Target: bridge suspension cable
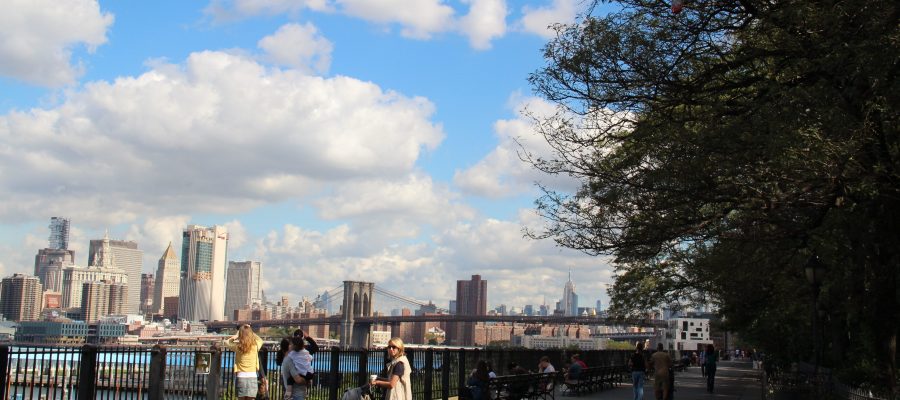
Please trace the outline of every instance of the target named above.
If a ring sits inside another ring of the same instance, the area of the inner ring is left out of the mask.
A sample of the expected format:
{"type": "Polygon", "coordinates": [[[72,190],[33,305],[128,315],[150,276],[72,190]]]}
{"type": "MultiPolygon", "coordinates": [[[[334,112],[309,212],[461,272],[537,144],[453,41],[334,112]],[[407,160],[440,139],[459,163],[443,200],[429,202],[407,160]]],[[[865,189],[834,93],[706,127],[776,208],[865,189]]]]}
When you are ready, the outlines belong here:
{"type": "MultiPolygon", "coordinates": [[[[428,303],[409,297],[392,292],[385,289],[382,289],[377,286],[375,286],[374,290],[376,294],[383,295],[394,300],[400,301],[410,305],[425,306],[433,305],[433,303],[429,302],[428,303]]],[[[434,306],[438,312],[449,313],[449,310],[434,306]]]]}

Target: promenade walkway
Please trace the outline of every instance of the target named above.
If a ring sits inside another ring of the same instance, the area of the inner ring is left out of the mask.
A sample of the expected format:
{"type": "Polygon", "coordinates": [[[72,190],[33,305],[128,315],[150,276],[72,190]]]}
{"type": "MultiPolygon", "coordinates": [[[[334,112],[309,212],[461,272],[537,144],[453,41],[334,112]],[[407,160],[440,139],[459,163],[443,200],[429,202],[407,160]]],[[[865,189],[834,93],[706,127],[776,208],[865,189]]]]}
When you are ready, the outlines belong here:
{"type": "MultiPolygon", "coordinates": [[[[720,361],[717,369],[714,393],[706,393],[706,380],[701,374],[700,367],[689,367],[683,372],[676,373],[675,391],[673,400],[705,400],[709,399],[732,400],[762,400],[762,391],[759,380],[759,370],[753,370],[751,361],[720,361]]],[[[632,387],[630,382],[617,388],[600,391],[578,397],[557,396],[557,400],[581,399],[588,400],[633,400],[632,387]]],[[[644,399],[651,400],[655,399],[652,382],[645,384],[644,399]]]]}

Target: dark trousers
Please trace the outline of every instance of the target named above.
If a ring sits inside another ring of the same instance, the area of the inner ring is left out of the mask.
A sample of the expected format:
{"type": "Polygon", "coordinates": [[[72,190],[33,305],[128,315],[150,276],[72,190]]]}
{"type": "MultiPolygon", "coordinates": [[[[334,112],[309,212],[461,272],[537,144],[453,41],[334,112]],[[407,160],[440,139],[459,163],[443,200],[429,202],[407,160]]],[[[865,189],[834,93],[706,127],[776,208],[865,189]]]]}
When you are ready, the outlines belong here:
{"type": "Polygon", "coordinates": [[[714,383],[716,370],[716,366],[714,365],[710,365],[706,367],[707,388],[708,392],[713,392],[714,388],[714,383]]]}

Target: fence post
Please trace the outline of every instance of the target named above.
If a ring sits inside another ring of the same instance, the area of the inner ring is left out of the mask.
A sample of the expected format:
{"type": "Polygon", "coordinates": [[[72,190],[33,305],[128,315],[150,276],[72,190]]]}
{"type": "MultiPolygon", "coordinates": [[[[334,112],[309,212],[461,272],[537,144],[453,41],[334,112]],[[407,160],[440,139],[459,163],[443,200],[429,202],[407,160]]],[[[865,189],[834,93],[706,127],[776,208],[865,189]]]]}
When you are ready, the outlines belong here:
{"type": "Polygon", "coordinates": [[[424,397],[426,400],[430,400],[434,399],[433,392],[434,353],[434,348],[428,348],[425,352],[423,374],[424,372],[424,397]]]}
{"type": "Polygon", "coordinates": [[[0,348],[0,399],[7,399],[6,389],[8,384],[7,379],[9,366],[8,361],[10,350],[8,346],[2,345],[0,348]]]}
{"type": "Polygon", "coordinates": [[[466,350],[460,348],[459,352],[458,365],[457,382],[457,386],[460,390],[466,386],[466,380],[467,376],[466,372],[466,350]]]}
{"type": "Polygon", "coordinates": [[[357,377],[357,382],[360,386],[364,385],[368,383],[368,366],[367,368],[369,353],[369,349],[364,349],[360,351],[359,362],[359,367],[357,377]]]}
{"type": "Polygon", "coordinates": [[[444,349],[443,352],[441,364],[441,374],[442,400],[449,400],[450,386],[450,349],[444,349]]]}
{"type": "MultiPolygon", "coordinates": [[[[222,372],[221,361],[221,357],[222,353],[221,348],[214,344],[211,349],[211,356],[209,369],[209,373],[207,376],[207,391],[206,396],[207,400],[214,400],[222,398],[221,393],[222,372]]],[[[272,387],[272,383],[270,383],[270,391],[272,387]]]]}
{"type": "Polygon", "coordinates": [[[337,400],[339,393],[338,393],[341,382],[340,363],[340,350],[333,347],[331,350],[331,363],[329,383],[329,400],[337,400]]]}
{"type": "Polygon", "coordinates": [[[151,349],[151,353],[149,373],[149,379],[148,400],[163,400],[165,392],[165,370],[166,348],[158,344],[151,349]]]}
{"type": "Polygon", "coordinates": [[[79,399],[91,399],[95,398],[96,369],[97,349],[96,345],[86,344],[82,346],[80,362],[80,370],[78,380],[78,390],[77,394],[79,399]]]}

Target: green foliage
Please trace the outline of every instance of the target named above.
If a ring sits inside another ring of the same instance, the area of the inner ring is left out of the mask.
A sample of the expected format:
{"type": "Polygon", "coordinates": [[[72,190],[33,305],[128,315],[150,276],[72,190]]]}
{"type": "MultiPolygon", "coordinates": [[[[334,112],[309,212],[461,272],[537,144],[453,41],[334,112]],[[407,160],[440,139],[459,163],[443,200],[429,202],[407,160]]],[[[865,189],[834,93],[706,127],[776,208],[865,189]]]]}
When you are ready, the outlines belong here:
{"type": "Polygon", "coordinates": [[[635,343],[633,343],[622,341],[615,341],[611,340],[607,342],[606,347],[607,350],[634,350],[636,347],[635,343]]]}
{"type": "Polygon", "coordinates": [[[560,193],[547,187],[536,208],[549,222],[547,230],[528,233],[586,253],[613,255],[616,271],[610,313],[632,317],[660,305],[716,304],[727,327],[781,362],[812,360],[812,290],[802,270],[810,256],[816,253],[828,267],[819,298],[826,363],[853,382],[893,388],[898,380],[896,339],[900,330],[900,228],[900,80],[900,6],[896,1],[880,0],[690,2],[678,16],[657,0],[622,0],[621,11],[604,16],[592,15],[593,7],[575,24],[557,26],[557,37],[544,48],[547,65],[529,78],[537,93],[560,106],[554,115],[533,115],[537,128],[556,153],[524,155],[537,169],[550,174],[566,174],[582,181],[576,193],[560,193]]]}

